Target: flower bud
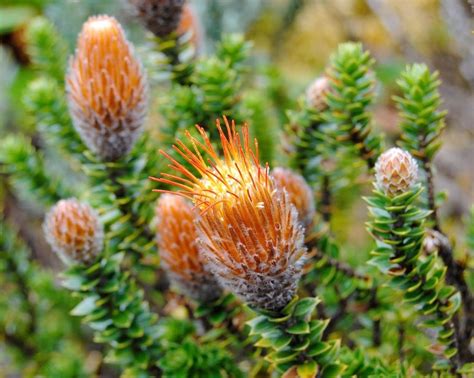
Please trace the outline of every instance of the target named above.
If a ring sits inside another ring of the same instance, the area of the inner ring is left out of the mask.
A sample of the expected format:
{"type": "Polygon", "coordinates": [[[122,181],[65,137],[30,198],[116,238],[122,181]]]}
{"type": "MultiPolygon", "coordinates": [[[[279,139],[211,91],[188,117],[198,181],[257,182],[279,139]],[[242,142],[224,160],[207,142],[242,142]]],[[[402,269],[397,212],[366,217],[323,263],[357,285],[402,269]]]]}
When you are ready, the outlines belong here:
{"type": "Polygon", "coordinates": [[[130,5],[133,7],[133,11],[135,15],[144,25],[151,32],[158,37],[164,37],[175,31],[177,29],[180,22],[184,0],[129,0],[130,5]]]}
{"type": "Polygon", "coordinates": [[[64,262],[69,263],[72,261],[86,264],[91,262],[101,253],[103,245],[103,228],[95,211],[87,204],[79,202],[77,199],[72,198],[60,201],[47,213],[43,227],[46,239],[53,249],[61,258],[64,262]]]}
{"type": "Polygon", "coordinates": [[[199,254],[197,243],[198,236],[194,220],[192,205],[183,198],[173,194],[163,194],[159,200],[156,209],[158,246],[162,263],[170,278],[179,288],[183,293],[200,302],[208,302],[217,299],[222,292],[213,275],[206,268],[199,254]]]}
{"type": "Polygon", "coordinates": [[[298,213],[298,218],[305,228],[309,227],[311,224],[315,215],[315,205],[312,190],[306,182],[304,178],[288,169],[277,167],[272,170],[271,176],[273,177],[276,187],[283,190],[288,194],[289,200],[295,207],[298,213]]]}
{"type": "Polygon", "coordinates": [[[114,161],[126,155],[131,149],[142,130],[146,114],[147,100],[147,88],[145,75],[140,62],[134,55],[133,48],[126,39],[123,29],[115,18],[103,15],[90,17],[84,24],[78,39],[75,55],[71,58],[67,78],[67,92],[70,111],[74,125],[87,147],[106,161],[114,161]]]}
{"type": "Polygon", "coordinates": [[[375,166],[376,185],[388,196],[395,196],[407,191],[416,183],[418,176],[418,165],[412,156],[407,152],[399,148],[391,148],[382,154],[378,159],[375,166]]]}
{"type": "Polygon", "coordinates": [[[328,78],[324,76],[322,76],[315,79],[309,86],[306,91],[306,101],[309,106],[314,109],[320,111],[325,110],[328,106],[326,100],[326,96],[330,89],[330,84],[328,78]]]}

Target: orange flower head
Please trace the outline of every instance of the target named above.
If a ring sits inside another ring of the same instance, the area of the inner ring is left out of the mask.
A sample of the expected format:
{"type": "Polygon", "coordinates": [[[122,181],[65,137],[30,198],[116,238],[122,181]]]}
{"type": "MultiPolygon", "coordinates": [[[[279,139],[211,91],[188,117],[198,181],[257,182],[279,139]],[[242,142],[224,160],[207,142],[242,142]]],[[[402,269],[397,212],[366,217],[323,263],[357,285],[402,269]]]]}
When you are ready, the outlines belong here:
{"type": "Polygon", "coordinates": [[[126,38],[122,28],[115,18],[104,15],[90,17],[84,24],[78,39],[75,55],[71,58],[67,78],[67,92],[70,111],[74,125],[87,147],[106,161],[117,160],[128,153],[142,130],[146,113],[148,92],[145,75],[140,62],[135,56],[132,47],[126,38]]]}
{"type": "Polygon", "coordinates": [[[72,261],[86,264],[91,262],[101,253],[103,245],[103,228],[99,221],[97,214],[90,206],[72,198],[59,201],[47,214],[43,227],[46,238],[54,251],[60,256],[62,260],[68,263],[72,261]]]}
{"type": "Polygon", "coordinates": [[[208,302],[216,299],[221,295],[221,290],[214,277],[206,268],[199,253],[197,242],[198,236],[194,221],[195,217],[192,206],[189,202],[180,196],[169,194],[163,194],[158,201],[156,209],[157,229],[157,239],[162,263],[172,281],[180,288],[183,293],[200,302],[208,302]]]}
{"type": "Polygon", "coordinates": [[[184,177],[163,173],[161,178],[155,180],[179,187],[177,194],[191,199],[200,214],[196,222],[199,235],[199,247],[210,268],[219,279],[222,285],[241,297],[251,306],[258,309],[278,310],[284,307],[294,296],[305,259],[305,248],[303,242],[304,229],[297,220],[297,212],[284,191],[278,189],[269,175],[269,168],[260,166],[258,155],[258,146],[255,140],[255,153],[250,146],[248,127],[243,125],[241,135],[237,132],[235,124],[230,125],[226,120],[225,132],[217,122],[223,156],[219,156],[202,127],[197,127],[203,141],[186,134],[192,146],[192,150],[179,140],[174,149],[196,169],[194,174],[166,153],[162,152],[171,162],[171,168],[181,173],[184,177]]]}
{"type": "Polygon", "coordinates": [[[315,207],[313,194],[311,189],[303,177],[288,169],[278,167],[273,169],[271,174],[277,187],[287,192],[290,201],[295,207],[298,213],[298,218],[305,228],[307,228],[312,224],[315,213],[315,207]]]}
{"type": "Polygon", "coordinates": [[[180,22],[182,11],[185,1],[183,0],[129,0],[129,3],[132,7],[133,12],[137,18],[141,21],[148,30],[158,37],[165,37],[173,32],[177,29],[180,22]]]}

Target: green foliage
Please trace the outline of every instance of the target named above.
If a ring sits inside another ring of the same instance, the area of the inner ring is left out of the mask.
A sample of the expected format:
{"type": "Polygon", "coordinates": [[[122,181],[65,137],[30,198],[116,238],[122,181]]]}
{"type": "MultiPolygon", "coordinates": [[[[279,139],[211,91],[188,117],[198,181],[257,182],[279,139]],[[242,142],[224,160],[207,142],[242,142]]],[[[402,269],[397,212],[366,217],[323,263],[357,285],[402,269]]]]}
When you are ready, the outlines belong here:
{"type": "MultiPolygon", "coordinates": [[[[243,109],[241,92],[243,83],[242,74],[245,70],[245,62],[248,56],[250,46],[240,35],[227,35],[218,46],[218,55],[201,58],[194,63],[194,69],[186,82],[174,81],[170,91],[161,102],[160,111],[164,117],[165,122],[160,126],[161,139],[165,151],[173,157],[177,157],[176,153],[169,148],[176,138],[182,137],[185,132],[195,133],[194,125],[199,125],[207,130],[212,141],[218,141],[219,137],[215,125],[216,120],[226,116],[238,123],[242,121],[242,113],[253,115],[257,118],[261,115],[261,105],[249,100],[248,107],[243,109]]],[[[267,144],[262,148],[267,157],[271,157],[272,146],[267,144]]],[[[262,134],[266,133],[267,124],[259,129],[262,134]]],[[[150,174],[156,175],[156,167],[150,174]]]]}
{"type": "Polygon", "coordinates": [[[163,377],[176,377],[183,378],[192,377],[196,378],[205,376],[214,378],[227,377],[245,377],[235,364],[232,357],[217,345],[199,345],[188,339],[171,344],[165,353],[159,364],[163,372],[163,377]]]}
{"type": "Polygon", "coordinates": [[[424,162],[432,160],[435,154],[441,146],[441,141],[439,138],[445,126],[444,119],[446,112],[439,110],[441,99],[438,90],[440,84],[438,72],[431,73],[426,65],[422,64],[416,64],[406,67],[405,71],[401,73],[401,78],[397,82],[402,92],[402,96],[394,98],[397,104],[402,120],[400,126],[402,131],[400,145],[409,152],[416,158],[424,162]]]}
{"type": "Polygon", "coordinates": [[[151,61],[147,62],[148,66],[153,67],[152,73],[152,77],[159,80],[162,79],[163,74],[174,82],[184,85],[189,84],[189,78],[193,72],[194,68],[194,63],[193,58],[196,53],[195,48],[191,43],[192,33],[189,32],[179,36],[173,33],[165,37],[153,37],[151,46],[148,46],[150,52],[156,49],[157,54],[147,54],[151,61]]]}
{"type": "Polygon", "coordinates": [[[186,130],[192,132],[193,127],[197,124],[207,129],[211,134],[212,139],[218,139],[215,126],[215,121],[225,115],[233,119],[240,120],[238,107],[240,100],[239,92],[242,84],[241,73],[248,54],[249,45],[243,41],[242,37],[237,35],[230,35],[225,37],[219,46],[219,55],[202,58],[195,63],[195,68],[186,83],[174,82],[170,91],[164,98],[160,107],[160,112],[164,115],[165,123],[160,129],[164,145],[173,143],[175,138],[181,135],[186,130]]]}
{"type": "Polygon", "coordinates": [[[220,44],[217,48],[219,54],[215,56],[197,61],[195,74],[191,79],[192,83],[196,86],[197,94],[201,102],[200,106],[205,116],[202,120],[203,126],[207,126],[212,130],[215,119],[222,117],[223,115],[228,116],[234,119],[239,119],[234,107],[238,104],[239,98],[239,93],[243,82],[240,74],[243,69],[245,61],[248,55],[249,45],[242,41],[242,37],[230,35],[222,40],[220,44]]]}
{"type": "Polygon", "coordinates": [[[0,3],[0,9],[2,16],[0,20],[0,33],[1,35],[10,33],[18,28],[32,17],[34,16],[35,12],[34,8],[28,5],[14,4],[17,5],[13,7],[11,3],[5,5],[0,3]]]}
{"type": "Polygon", "coordinates": [[[236,104],[237,100],[236,95],[239,89],[240,84],[237,72],[231,69],[227,63],[214,57],[198,62],[196,69],[196,74],[193,78],[193,82],[199,89],[199,95],[202,99],[202,106],[205,113],[209,114],[211,119],[220,117],[222,115],[230,115],[229,111],[236,104]]]}
{"type": "Polygon", "coordinates": [[[248,121],[250,126],[250,131],[252,139],[256,138],[258,142],[260,159],[263,164],[268,162],[272,167],[275,159],[275,154],[276,138],[279,134],[279,129],[275,119],[273,119],[269,111],[270,105],[269,103],[261,92],[255,90],[253,91],[245,92],[242,101],[242,107],[241,111],[243,120],[244,119],[248,121]]]}
{"type": "Polygon", "coordinates": [[[289,165],[301,174],[314,190],[317,210],[321,215],[324,221],[329,221],[333,210],[335,197],[350,185],[353,190],[357,179],[361,172],[361,163],[365,165],[364,161],[354,161],[353,156],[342,149],[334,133],[334,124],[328,121],[331,113],[331,109],[316,110],[307,104],[305,99],[301,98],[299,102],[299,109],[288,111],[289,122],[286,128],[286,133],[289,137],[290,149],[290,158],[289,165]]]}
{"type": "MultiPolygon", "coordinates": [[[[415,202],[423,190],[420,186],[394,197],[390,197],[375,189],[373,196],[366,199],[372,219],[368,224],[368,229],[377,242],[377,247],[372,253],[373,257],[369,263],[377,267],[384,273],[391,277],[391,286],[403,291],[405,301],[416,306],[422,315],[428,317],[423,323],[424,327],[438,329],[438,342],[442,346],[445,357],[449,359],[453,370],[460,366],[456,356],[457,352],[457,342],[452,317],[458,311],[461,302],[459,293],[452,287],[444,283],[446,268],[440,268],[436,263],[436,254],[431,254],[422,259],[421,250],[424,234],[424,223],[430,212],[418,208],[415,202]]],[[[441,362],[438,367],[443,367],[441,362]]]]}
{"type": "Polygon", "coordinates": [[[344,298],[349,296],[356,290],[366,290],[370,289],[372,282],[371,277],[357,272],[348,265],[340,262],[339,258],[341,257],[340,248],[334,238],[327,234],[327,229],[321,229],[319,236],[317,233],[311,236],[305,245],[314,247],[316,252],[313,258],[313,264],[304,278],[305,282],[316,284],[316,282],[320,283],[324,287],[331,287],[340,285],[340,292],[344,298]]]}
{"type": "Polygon", "coordinates": [[[216,49],[216,57],[220,60],[227,64],[229,68],[233,69],[240,73],[246,70],[245,63],[248,58],[249,52],[250,54],[251,44],[244,39],[243,35],[239,34],[225,34],[222,38],[216,49]]]}
{"type": "Polygon", "coordinates": [[[137,371],[156,372],[156,364],[162,352],[157,337],[157,316],[151,313],[148,304],[144,299],[142,290],[138,289],[135,282],[119,267],[124,254],[115,254],[111,256],[101,257],[90,266],[74,265],[64,273],[63,285],[77,294],[81,301],[72,311],[72,315],[84,317],[84,321],[95,331],[94,341],[108,344],[110,348],[107,359],[124,367],[129,367],[137,371]]]}
{"type": "Polygon", "coordinates": [[[328,144],[332,144],[332,140],[322,133],[323,121],[320,114],[306,105],[304,101],[300,101],[301,111],[288,111],[289,124],[286,131],[290,138],[290,142],[293,149],[290,161],[290,166],[294,169],[299,171],[308,182],[314,185],[320,182],[321,177],[322,163],[328,144]]]}
{"type": "Polygon", "coordinates": [[[468,219],[467,232],[467,243],[468,247],[473,255],[474,253],[474,205],[472,208],[471,206],[470,214],[468,219]]]}
{"type": "Polygon", "coordinates": [[[224,295],[212,302],[199,303],[193,313],[193,317],[200,321],[206,330],[206,334],[201,339],[232,350],[239,357],[234,357],[235,360],[245,360],[252,359],[251,355],[254,350],[249,345],[252,341],[247,338],[247,334],[241,325],[236,325],[233,320],[246,317],[241,305],[236,298],[229,293],[224,295]]]}
{"type": "Polygon", "coordinates": [[[127,273],[121,270],[120,265],[124,254],[116,254],[110,257],[100,258],[90,266],[72,266],[64,275],[63,285],[77,294],[82,301],[72,311],[73,315],[82,316],[84,321],[95,331],[94,341],[110,345],[108,360],[117,363],[127,369],[125,375],[136,376],[162,374],[163,376],[198,377],[207,374],[218,377],[226,375],[238,377],[242,375],[230,355],[215,344],[198,344],[193,338],[194,328],[189,322],[175,319],[164,319],[158,323],[157,318],[150,310],[148,304],[144,299],[143,293],[127,273]]]}
{"type": "Polygon", "coordinates": [[[196,309],[194,315],[199,318],[203,318],[210,323],[215,326],[219,326],[224,322],[231,319],[237,315],[241,311],[238,307],[235,302],[235,298],[232,294],[228,294],[223,296],[212,303],[200,303],[196,309]]]}
{"type": "Polygon", "coordinates": [[[41,77],[31,82],[25,95],[24,100],[27,111],[31,114],[33,121],[36,125],[37,130],[41,132],[42,136],[53,146],[57,147],[65,156],[72,157],[81,160],[85,147],[79,136],[74,129],[68,111],[67,104],[65,98],[64,91],[53,79],[41,77]]]}
{"type": "Polygon", "coordinates": [[[328,324],[327,320],[313,319],[313,313],[320,300],[316,298],[308,297],[300,299],[295,298],[279,314],[269,313],[264,313],[248,322],[250,329],[250,336],[257,336],[258,340],[255,346],[270,350],[265,359],[275,366],[279,373],[284,373],[292,368],[296,368],[300,377],[312,377],[318,374],[323,377],[329,377],[336,376],[344,370],[344,365],[340,364],[338,357],[340,344],[338,340],[329,341],[323,340],[323,333],[328,324]]]}
{"type": "Polygon", "coordinates": [[[43,207],[48,207],[52,205],[62,198],[66,198],[70,197],[72,193],[65,187],[60,180],[52,178],[41,151],[36,150],[28,139],[20,135],[9,135],[3,142],[2,148],[0,151],[0,160],[2,172],[10,176],[10,181],[16,191],[28,201],[33,202],[36,206],[43,207]]]}
{"type": "Polygon", "coordinates": [[[328,121],[335,124],[334,137],[340,143],[349,147],[357,152],[367,163],[369,168],[373,167],[381,149],[381,138],[373,134],[371,122],[371,113],[367,110],[373,102],[375,85],[375,77],[373,69],[374,61],[368,52],[363,50],[362,45],[358,43],[344,43],[339,46],[337,51],[331,58],[328,74],[331,84],[331,90],[326,97],[330,110],[328,117],[328,121]]]}
{"type": "Polygon", "coordinates": [[[158,258],[156,251],[154,236],[149,226],[153,213],[153,207],[148,205],[152,203],[151,194],[151,187],[140,183],[142,178],[147,177],[147,155],[143,142],[139,142],[135,148],[139,150],[138,154],[132,153],[119,162],[103,162],[94,157],[89,151],[84,154],[86,160],[81,166],[90,182],[91,190],[88,196],[92,204],[97,208],[109,239],[109,251],[114,254],[126,251],[129,269],[142,280],[150,283],[155,281],[155,271],[157,267],[158,258]]]}
{"type": "Polygon", "coordinates": [[[9,283],[2,287],[3,294],[0,298],[0,337],[12,348],[7,348],[25,376],[76,376],[83,377],[87,376],[83,361],[86,356],[84,346],[80,340],[81,334],[79,324],[68,315],[68,310],[75,302],[68,293],[58,288],[50,274],[44,271],[35,263],[30,261],[30,252],[10,226],[0,221],[0,281],[9,283]],[[61,327],[56,326],[61,323],[61,327]]]}
{"type": "MultiPolygon", "coordinates": [[[[205,337],[207,340],[201,339],[199,343],[194,338],[196,330],[193,324],[188,321],[169,318],[162,318],[158,324],[158,332],[161,344],[165,352],[163,357],[159,363],[163,376],[168,377],[199,377],[203,376],[220,377],[241,377],[242,373],[238,368],[234,360],[228,352],[220,345],[215,343],[214,339],[205,337]]],[[[221,300],[217,301],[213,307],[226,306],[233,300],[231,296],[226,296],[221,300]]],[[[223,315],[231,318],[233,314],[223,315]]],[[[203,305],[203,311],[208,311],[206,310],[203,305]]]]}
{"type": "Polygon", "coordinates": [[[351,377],[355,376],[360,377],[365,377],[386,376],[397,377],[404,376],[404,374],[397,374],[397,369],[388,367],[385,363],[378,359],[374,358],[370,358],[365,355],[363,350],[359,349],[353,351],[347,348],[341,348],[340,358],[342,363],[343,363],[347,366],[343,373],[344,377],[351,377]]]}
{"type": "Polygon", "coordinates": [[[28,52],[32,60],[33,65],[42,73],[47,75],[54,79],[59,83],[63,84],[65,75],[67,56],[67,47],[66,42],[62,40],[54,26],[50,21],[42,17],[38,17],[29,23],[26,35],[28,46],[28,52]]]}
{"type": "Polygon", "coordinates": [[[176,85],[171,88],[168,96],[165,98],[160,110],[166,120],[166,125],[160,129],[162,143],[173,144],[176,136],[183,132],[183,131],[193,127],[196,119],[202,119],[204,118],[200,104],[200,102],[196,88],[189,86],[180,86],[176,85]]]}

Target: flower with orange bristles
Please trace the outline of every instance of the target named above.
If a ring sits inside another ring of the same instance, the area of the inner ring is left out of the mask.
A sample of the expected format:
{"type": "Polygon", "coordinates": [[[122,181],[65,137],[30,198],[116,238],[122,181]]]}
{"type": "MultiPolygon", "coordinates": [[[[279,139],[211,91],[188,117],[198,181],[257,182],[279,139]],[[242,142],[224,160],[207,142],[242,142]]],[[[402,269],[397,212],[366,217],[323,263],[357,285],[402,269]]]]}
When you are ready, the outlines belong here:
{"type": "Polygon", "coordinates": [[[135,56],[132,47],[126,38],[122,28],[115,18],[105,15],[90,17],[84,24],[78,39],[75,55],[71,58],[68,73],[66,78],[69,107],[74,125],[87,147],[106,161],[114,161],[126,155],[130,150],[142,130],[146,113],[148,92],[145,75],[140,62],[135,56]]]}
{"type": "Polygon", "coordinates": [[[269,166],[263,167],[259,164],[258,145],[255,140],[255,152],[251,149],[248,126],[243,126],[240,135],[237,131],[234,123],[230,124],[225,120],[225,131],[217,124],[223,155],[219,157],[203,128],[196,126],[202,141],[186,133],[193,149],[189,148],[180,140],[174,148],[195,170],[194,174],[167,153],[162,152],[171,162],[170,167],[185,177],[180,177],[172,174],[162,173],[162,177],[154,180],[179,187],[177,194],[191,199],[200,214],[196,221],[199,234],[199,247],[210,268],[219,279],[222,285],[242,298],[252,307],[257,309],[277,311],[283,308],[294,296],[306,257],[306,250],[303,243],[304,231],[297,218],[297,213],[285,192],[277,188],[269,174],[269,166]]]}
{"type": "Polygon", "coordinates": [[[65,263],[69,263],[72,261],[86,264],[91,262],[101,253],[103,245],[103,227],[100,223],[96,212],[87,204],[79,202],[76,198],[59,201],[47,214],[43,227],[46,239],[53,249],[65,263]]]}
{"type": "Polygon", "coordinates": [[[313,193],[310,187],[302,176],[288,169],[277,167],[272,170],[271,174],[277,187],[287,192],[290,201],[295,207],[298,213],[298,218],[306,229],[312,224],[315,213],[315,207],[313,193]]]}
{"type": "Polygon", "coordinates": [[[197,243],[198,236],[194,220],[194,214],[192,206],[189,202],[180,196],[169,194],[163,194],[156,205],[157,235],[158,246],[162,263],[171,281],[175,283],[183,293],[200,302],[208,302],[217,299],[221,293],[221,289],[214,277],[206,268],[199,254],[197,243]]]}

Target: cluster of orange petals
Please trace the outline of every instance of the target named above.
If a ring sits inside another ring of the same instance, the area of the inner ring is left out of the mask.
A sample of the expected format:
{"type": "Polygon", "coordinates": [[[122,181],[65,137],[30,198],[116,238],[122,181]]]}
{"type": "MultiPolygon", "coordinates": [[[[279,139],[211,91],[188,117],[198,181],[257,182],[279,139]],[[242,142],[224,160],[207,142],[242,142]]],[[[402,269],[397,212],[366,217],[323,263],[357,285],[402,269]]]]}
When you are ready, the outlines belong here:
{"type": "Polygon", "coordinates": [[[201,212],[197,222],[200,233],[201,248],[217,272],[225,274],[231,273],[238,276],[243,276],[250,272],[278,276],[290,265],[297,263],[306,252],[299,241],[302,237],[302,228],[296,218],[296,213],[288,198],[282,191],[277,189],[270,175],[268,166],[262,167],[259,162],[257,141],[255,141],[255,153],[251,147],[248,128],[245,124],[241,132],[242,136],[237,132],[235,124],[225,120],[225,130],[217,123],[223,155],[222,159],[212,145],[205,131],[197,126],[202,142],[187,132],[189,146],[179,140],[174,148],[195,170],[195,174],[168,154],[161,151],[171,162],[171,168],[183,176],[162,173],[162,177],[154,180],[178,187],[177,194],[190,199],[201,212]]]}

